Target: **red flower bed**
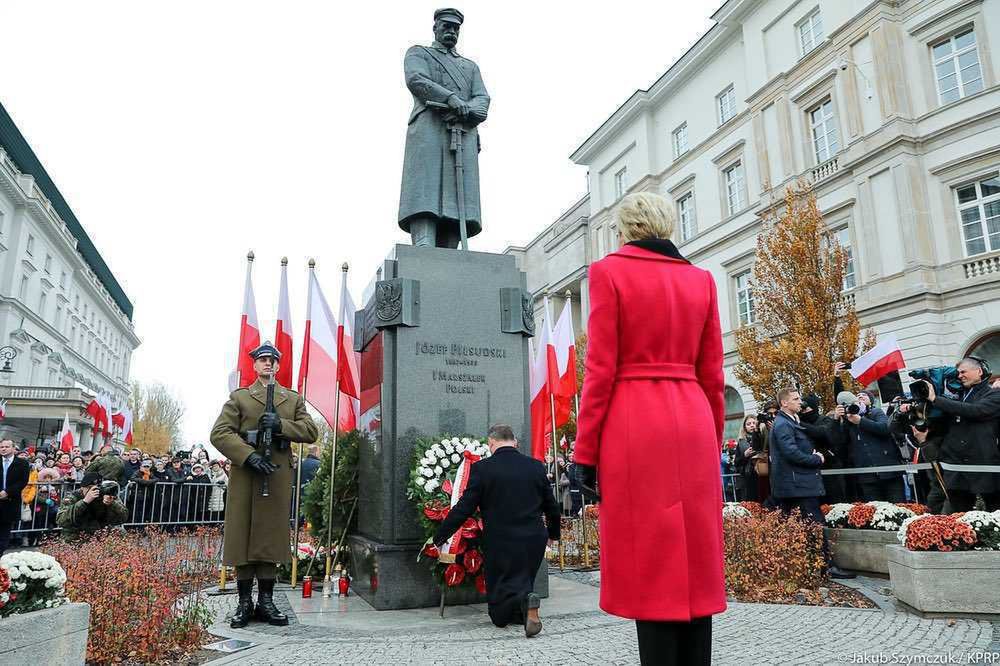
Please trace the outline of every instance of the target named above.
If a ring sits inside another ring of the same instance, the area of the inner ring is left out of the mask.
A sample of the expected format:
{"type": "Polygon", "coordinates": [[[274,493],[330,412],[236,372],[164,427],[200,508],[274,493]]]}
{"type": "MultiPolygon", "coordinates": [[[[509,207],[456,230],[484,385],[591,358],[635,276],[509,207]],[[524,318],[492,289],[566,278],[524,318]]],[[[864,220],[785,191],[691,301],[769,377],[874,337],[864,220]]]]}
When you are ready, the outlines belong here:
{"type": "Polygon", "coordinates": [[[751,513],[753,517],[760,517],[767,511],[761,503],[754,501],[743,501],[739,504],[751,513]]]}
{"type": "Polygon", "coordinates": [[[823,515],[826,516],[829,512],[831,510],[832,506],[831,504],[821,504],[820,509],[823,515]]]}
{"type": "Polygon", "coordinates": [[[897,506],[911,510],[914,514],[918,515],[922,515],[927,514],[929,510],[927,506],[923,504],[915,503],[896,503],[897,506]]]}
{"type": "Polygon", "coordinates": [[[875,513],[875,507],[865,504],[859,503],[855,503],[848,513],[848,523],[853,527],[860,529],[864,529],[868,527],[875,513]]]}
{"type": "Polygon", "coordinates": [[[976,544],[977,536],[971,525],[959,522],[954,516],[926,516],[909,524],[906,533],[906,546],[909,550],[920,551],[931,551],[948,552],[958,550],[969,550],[976,544]]]}

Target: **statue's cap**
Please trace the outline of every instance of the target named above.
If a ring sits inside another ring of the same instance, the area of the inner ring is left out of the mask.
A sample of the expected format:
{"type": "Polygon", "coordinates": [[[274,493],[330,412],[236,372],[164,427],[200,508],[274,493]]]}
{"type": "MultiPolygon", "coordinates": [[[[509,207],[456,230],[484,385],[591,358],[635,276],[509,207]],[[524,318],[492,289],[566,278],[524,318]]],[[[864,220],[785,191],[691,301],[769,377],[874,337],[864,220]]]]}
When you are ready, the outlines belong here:
{"type": "Polygon", "coordinates": [[[434,12],[434,19],[456,23],[460,25],[464,22],[464,15],[458,9],[452,8],[443,8],[434,12]]]}
{"type": "Polygon", "coordinates": [[[281,355],[277,348],[269,341],[268,341],[249,352],[249,355],[252,359],[257,360],[264,357],[271,357],[276,360],[280,360],[281,355]]]}

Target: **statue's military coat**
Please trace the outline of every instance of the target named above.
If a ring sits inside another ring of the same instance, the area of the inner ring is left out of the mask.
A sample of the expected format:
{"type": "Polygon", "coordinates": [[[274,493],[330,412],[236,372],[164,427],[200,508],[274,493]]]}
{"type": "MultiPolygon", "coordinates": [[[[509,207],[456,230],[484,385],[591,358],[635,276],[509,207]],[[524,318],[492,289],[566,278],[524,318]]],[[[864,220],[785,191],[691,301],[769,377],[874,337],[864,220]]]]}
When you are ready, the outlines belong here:
{"type": "Polygon", "coordinates": [[[452,93],[468,103],[470,112],[464,123],[467,131],[463,137],[465,210],[468,236],[474,236],[481,231],[478,158],[479,144],[477,125],[486,119],[490,100],[477,64],[436,43],[430,47],[414,46],[407,50],[404,61],[405,82],[414,99],[407,130],[398,220],[400,227],[409,232],[409,221],[414,218],[430,217],[457,222],[459,218],[454,155],[450,150],[451,136],[444,119],[446,114],[426,107],[427,100],[445,105],[452,93]]]}
{"type": "MultiPolygon", "coordinates": [[[[267,387],[259,380],[249,387],[232,392],[212,430],[210,442],[233,463],[228,489],[225,518],[223,559],[226,565],[238,566],[253,562],[286,563],[290,558],[289,527],[292,484],[291,447],[281,450],[272,445],[272,462],[279,467],[269,478],[269,497],[261,497],[262,476],[244,465],[245,459],[256,450],[246,443],[241,434],[258,428],[258,422],[264,411],[267,387]]],[[[277,384],[274,395],[275,410],[281,419],[281,437],[292,442],[313,443],[318,437],[317,427],[306,411],[303,397],[277,384]]]]}

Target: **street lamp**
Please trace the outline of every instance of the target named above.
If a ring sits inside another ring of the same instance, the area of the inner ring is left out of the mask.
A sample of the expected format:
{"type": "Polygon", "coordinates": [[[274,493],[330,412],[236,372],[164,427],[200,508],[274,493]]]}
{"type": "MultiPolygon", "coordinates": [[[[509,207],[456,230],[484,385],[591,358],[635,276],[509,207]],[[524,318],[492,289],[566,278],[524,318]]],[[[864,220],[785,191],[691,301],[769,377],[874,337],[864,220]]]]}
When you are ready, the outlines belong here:
{"type": "Polygon", "coordinates": [[[12,364],[13,359],[17,356],[18,352],[13,346],[6,346],[0,347],[0,360],[2,360],[3,364],[0,368],[0,373],[12,374],[14,371],[12,364]]]}

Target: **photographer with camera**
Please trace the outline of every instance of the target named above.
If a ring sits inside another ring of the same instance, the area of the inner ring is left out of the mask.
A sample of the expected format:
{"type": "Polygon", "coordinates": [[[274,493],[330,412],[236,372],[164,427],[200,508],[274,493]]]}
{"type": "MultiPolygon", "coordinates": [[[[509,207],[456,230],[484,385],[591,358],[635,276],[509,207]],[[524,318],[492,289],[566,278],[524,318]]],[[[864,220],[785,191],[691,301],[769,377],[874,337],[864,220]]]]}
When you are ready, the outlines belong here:
{"type": "MultiPolygon", "coordinates": [[[[1000,465],[1000,449],[998,445],[998,420],[1000,416],[1000,392],[989,386],[991,371],[988,363],[979,357],[969,356],[957,363],[958,379],[962,387],[956,399],[940,396],[931,382],[924,381],[927,401],[946,416],[949,428],[943,438],[940,449],[940,462],[967,465],[1000,465]]],[[[974,508],[977,494],[982,495],[987,511],[1000,510],[1000,473],[974,473],[943,470],[943,475],[951,512],[969,511],[974,508]]]]}
{"type": "MultiPolygon", "coordinates": [[[[924,400],[915,397],[914,399],[897,399],[896,406],[889,417],[889,429],[893,435],[903,440],[911,454],[911,461],[916,464],[925,463],[935,464],[939,459],[944,428],[942,424],[928,418],[927,413],[930,405],[924,400]]],[[[923,470],[923,480],[916,478],[915,482],[932,514],[942,514],[946,497],[942,483],[938,476],[939,469],[923,470]]]]}
{"type": "Polygon", "coordinates": [[[90,535],[104,528],[123,525],[127,518],[127,511],[124,505],[118,500],[119,484],[111,480],[103,480],[101,476],[93,472],[87,472],[81,482],[81,487],[63,500],[56,517],[56,523],[62,530],[62,538],[67,541],[90,535]]]}
{"type": "MultiPolygon", "coordinates": [[[[834,414],[840,436],[846,444],[850,467],[869,467],[899,465],[904,462],[897,446],[890,435],[887,415],[880,409],[873,406],[873,394],[868,391],[862,391],[855,395],[843,390],[837,397],[837,407],[834,414]]],[[[879,472],[871,474],[859,474],[855,478],[860,501],[872,501],[903,502],[905,498],[901,472],[879,472]]]]}

